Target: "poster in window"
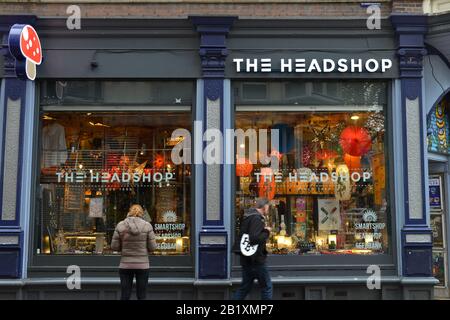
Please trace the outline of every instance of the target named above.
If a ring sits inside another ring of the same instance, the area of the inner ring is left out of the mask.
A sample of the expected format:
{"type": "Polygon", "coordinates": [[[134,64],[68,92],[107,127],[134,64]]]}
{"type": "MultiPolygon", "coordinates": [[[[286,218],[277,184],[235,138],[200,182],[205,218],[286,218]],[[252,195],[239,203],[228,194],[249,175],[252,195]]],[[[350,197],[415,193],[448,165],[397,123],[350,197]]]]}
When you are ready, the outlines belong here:
{"type": "Polygon", "coordinates": [[[442,209],[442,204],[441,179],[442,178],[434,176],[436,177],[430,177],[429,180],[429,195],[430,209],[433,211],[441,211],[442,209]]]}
{"type": "Polygon", "coordinates": [[[64,191],[64,211],[67,212],[80,212],[83,210],[84,198],[84,188],[82,188],[78,186],[70,185],[66,185],[64,191]]]}
{"type": "Polygon", "coordinates": [[[433,276],[440,282],[436,285],[439,286],[445,286],[445,256],[444,252],[437,251],[433,251],[433,276]]]}
{"type": "Polygon", "coordinates": [[[89,217],[92,218],[102,218],[103,216],[103,198],[101,197],[96,197],[98,198],[94,198],[90,199],[89,210],[89,217]]]}
{"type": "Polygon", "coordinates": [[[442,215],[431,215],[430,218],[430,226],[432,231],[433,241],[433,247],[438,247],[442,248],[443,246],[443,219],[442,215]]]}
{"type": "Polygon", "coordinates": [[[340,213],[339,201],[334,198],[325,198],[321,199],[318,199],[318,203],[319,219],[318,221],[319,225],[319,230],[322,231],[336,230],[340,229],[341,222],[340,213]]]}

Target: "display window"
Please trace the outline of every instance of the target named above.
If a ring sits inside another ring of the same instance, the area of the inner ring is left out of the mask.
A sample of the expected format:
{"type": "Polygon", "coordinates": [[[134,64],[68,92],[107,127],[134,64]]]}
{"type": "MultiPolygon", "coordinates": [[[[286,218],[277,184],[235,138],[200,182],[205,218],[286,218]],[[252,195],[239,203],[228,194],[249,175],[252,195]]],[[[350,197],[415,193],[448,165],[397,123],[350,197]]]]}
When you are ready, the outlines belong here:
{"type": "MultiPolygon", "coordinates": [[[[180,102],[189,103],[189,91],[193,87],[189,84],[180,84],[180,91],[165,91],[164,83],[138,82],[66,82],[50,81],[42,84],[39,138],[39,217],[36,227],[36,253],[42,255],[107,255],[118,254],[110,249],[111,240],[116,224],[125,218],[131,205],[137,203],[143,206],[145,213],[144,218],[153,225],[157,239],[156,255],[190,255],[191,248],[191,166],[187,164],[175,165],[171,160],[171,151],[182,139],[171,135],[174,130],[180,128],[191,130],[191,109],[189,105],[182,107],[180,102]],[[100,108],[88,107],[99,104],[100,108]],[[114,109],[110,104],[115,101],[114,109]]],[[[167,87],[178,87],[171,83],[167,87]]]]}
{"type": "Polygon", "coordinates": [[[369,255],[389,253],[391,218],[387,177],[388,157],[386,123],[386,84],[381,82],[305,82],[234,83],[236,105],[235,118],[235,129],[242,129],[244,135],[236,140],[236,150],[235,209],[237,228],[245,211],[253,205],[256,198],[263,197],[270,199],[270,209],[265,222],[272,230],[267,246],[269,253],[279,255],[334,255],[338,254],[369,255]],[[279,162],[277,167],[261,163],[263,155],[275,157],[279,162]],[[260,135],[267,129],[267,146],[260,135]],[[274,137],[278,140],[278,149],[271,148],[274,137]],[[270,134],[274,129],[278,131],[278,136],[270,134]],[[253,136],[249,132],[257,132],[253,136]],[[258,141],[252,141],[256,136],[258,141]]]}

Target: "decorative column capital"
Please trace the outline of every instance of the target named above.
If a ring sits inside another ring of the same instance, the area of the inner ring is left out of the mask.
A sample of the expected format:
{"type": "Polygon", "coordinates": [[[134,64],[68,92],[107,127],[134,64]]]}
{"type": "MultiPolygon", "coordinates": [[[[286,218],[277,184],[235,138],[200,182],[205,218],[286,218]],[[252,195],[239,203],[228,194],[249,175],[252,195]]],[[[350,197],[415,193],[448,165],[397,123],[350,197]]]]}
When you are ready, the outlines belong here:
{"type": "Polygon", "coordinates": [[[423,58],[427,53],[424,43],[424,37],[427,31],[427,17],[423,15],[392,14],[390,18],[396,34],[398,43],[398,49],[397,53],[399,57],[400,78],[421,78],[422,74],[423,66],[422,62],[423,58]]]}
{"type": "Polygon", "coordinates": [[[205,78],[223,78],[225,70],[225,62],[228,52],[226,45],[226,38],[232,25],[237,18],[233,16],[214,16],[210,17],[196,16],[189,17],[200,36],[200,46],[199,53],[201,60],[202,73],[205,78]]]}

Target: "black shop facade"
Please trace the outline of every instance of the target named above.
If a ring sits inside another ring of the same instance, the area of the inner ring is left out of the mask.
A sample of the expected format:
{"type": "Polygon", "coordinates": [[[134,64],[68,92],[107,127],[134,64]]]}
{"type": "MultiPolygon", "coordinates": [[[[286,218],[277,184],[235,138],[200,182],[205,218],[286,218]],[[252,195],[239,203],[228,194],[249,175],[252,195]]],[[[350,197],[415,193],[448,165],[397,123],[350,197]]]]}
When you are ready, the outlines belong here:
{"type": "Polygon", "coordinates": [[[4,39],[14,23],[31,24],[40,36],[43,58],[34,80],[19,80],[11,52],[4,51],[2,77],[3,135],[3,212],[0,226],[1,250],[9,263],[1,263],[0,291],[25,299],[56,299],[64,295],[72,298],[117,299],[119,290],[117,267],[121,255],[109,248],[115,225],[125,217],[132,202],[141,204],[157,235],[158,248],[150,257],[150,299],[228,299],[240,280],[239,260],[231,251],[242,215],[259,196],[269,198],[271,205],[267,221],[273,230],[267,245],[270,252],[268,261],[277,299],[376,299],[431,298],[435,281],[431,272],[431,237],[427,222],[426,191],[422,188],[424,144],[421,134],[405,139],[421,125],[420,69],[403,61],[399,48],[415,59],[422,59],[422,26],[419,21],[397,16],[382,20],[386,27],[379,31],[367,30],[363,21],[332,20],[335,28],[323,29],[319,20],[252,20],[233,17],[191,17],[187,19],[85,19],[82,30],[67,30],[63,19],[22,16],[2,16],[2,31],[4,39]],[[202,159],[211,141],[207,129],[217,129],[224,138],[218,150],[223,153],[222,161],[206,163],[202,159]],[[265,150],[254,133],[278,131],[277,149],[265,150]],[[403,31],[414,21],[414,52],[403,49],[403,31]],[[67,279],[80,269],[82,290],[68,290],[67,279]],[[276,169],[257,160],[266,153],[280,164],[276,169]],[[183,163],[173,160],[174,149],[186,159],[183,163]],[[378,273],[380,286],[370,289],[369,276],[376,283],[378,273]],[[225,138],[226,130],[235,134],[230,141],[225,138]],[[17,184],[4,183],[16,176],[17,184]],[[405,173],[405,163],[414,176],[405,173]]]}

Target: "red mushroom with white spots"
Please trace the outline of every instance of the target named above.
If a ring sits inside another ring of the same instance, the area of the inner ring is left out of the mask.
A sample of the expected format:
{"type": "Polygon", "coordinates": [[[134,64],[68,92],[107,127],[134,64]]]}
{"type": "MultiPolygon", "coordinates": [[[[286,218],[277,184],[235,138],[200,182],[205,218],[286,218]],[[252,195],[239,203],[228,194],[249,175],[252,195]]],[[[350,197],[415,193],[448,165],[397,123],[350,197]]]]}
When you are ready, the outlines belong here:
{"type": "Polygon", "coordinates": [[[41,64],[42,60],[42,50],[40,41],[36,31],[32,26],[26,25],[22,30],[20,38],[20,48],[23,55],[26,59],[26,72],[29,79],[34,80],[36,76],[36,65],[41,64]]]}

